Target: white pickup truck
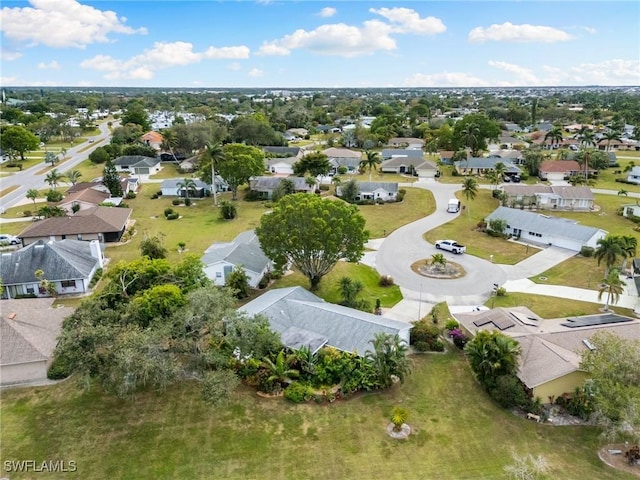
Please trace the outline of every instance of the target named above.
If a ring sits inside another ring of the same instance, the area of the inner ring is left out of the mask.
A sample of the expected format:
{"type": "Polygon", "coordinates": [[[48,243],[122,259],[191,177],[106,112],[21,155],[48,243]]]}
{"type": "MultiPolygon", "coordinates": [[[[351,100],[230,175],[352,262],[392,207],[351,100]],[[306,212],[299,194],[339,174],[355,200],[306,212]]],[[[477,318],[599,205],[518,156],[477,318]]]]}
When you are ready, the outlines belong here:
{"type": "Polygon", "coordinates": [[[437,240],[435,244],[436,249],[449,251],[456,254],[460,254],[465,253],[466,247],[458,243],[453,240],[437,240]]]}

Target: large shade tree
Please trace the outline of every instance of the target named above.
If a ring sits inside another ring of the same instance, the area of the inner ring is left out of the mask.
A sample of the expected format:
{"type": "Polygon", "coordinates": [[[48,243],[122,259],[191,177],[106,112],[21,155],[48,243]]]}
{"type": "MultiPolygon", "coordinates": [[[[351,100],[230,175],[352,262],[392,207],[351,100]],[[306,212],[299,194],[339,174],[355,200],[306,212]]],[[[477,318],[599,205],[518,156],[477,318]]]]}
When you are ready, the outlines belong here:
{"type": "Polygon", "coordinates": [[[24,161],[26,152],[38,149],[40,141],[38,137],[24,127],[11,125],[1,129],[0,132],[0,148],[8,152],[14,152],[19,155],[21,160],[24,161]]]}
{"type": "Polygon", "coordinates": [[[341,258],[354,263],[360,259],[364,251],[364,245],[370,235],[365,229],[365,219],[359,214],[357,207],[337,201],[324,200],[314,195],[302,194],[294,194],[283,197],[274,208],[272,213],[263,216],[256,232],[265,254],[281,267],[291,261],[310,281],[312,290],[317,288],[321,279],[329,272],[341,258]]]}
{"type": "Polygon", "coordinates": [[[262,174],[265,170],[264,157],[264,152],[258,148],[242,144],[227,144],[223,146],[224,155],[224,159],[220,161],[217,167],[220,176],[226,180],[232,192],[232,198],[236,201],[238,187],[248,182],[249,178],[262,174]]]}
{"type": "Polygon", "coordinates": [[[302,176],[308,174],[314,177],[321,176],[326,176],[331,170],[332,166],[328,159],[327,155],[321,152],[314,152],[303,156],[300,160],[293,164],[293,172],[298,176],[302,176]]]}

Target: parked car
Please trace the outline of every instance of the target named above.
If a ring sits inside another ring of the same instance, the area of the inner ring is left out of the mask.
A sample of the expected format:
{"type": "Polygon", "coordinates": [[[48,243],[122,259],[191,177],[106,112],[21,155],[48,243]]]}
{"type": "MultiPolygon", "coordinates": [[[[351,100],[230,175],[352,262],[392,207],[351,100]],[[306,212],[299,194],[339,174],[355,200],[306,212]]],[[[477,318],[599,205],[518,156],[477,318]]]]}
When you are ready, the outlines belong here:
{"type": "Polygon", "coordinates": [[[515,174],[512,178],[511,176],[511,181],[515,183],[519,183],[521,180],[520,176],[516,175],[515,174]]]}
{"type": "Polygon", "coordinates": [[[503,175],[503,182],[506,182],[507,183],[511,181],[511,177],[508,175],[503,175]]]}
{"type": "Polygon", "coordinates": [[[461,254],[466,251],[466,247],[460,244],[453,240],[437,240],[435,244],[436,249],[449,251],[456,254],[461,254]]]}
{"type": "Polygon", "coordinates": [[[6,234],[0,234],[0,245],[17,245],[21,244],[21,240],[19,238],[12,235],[6,234]]]}

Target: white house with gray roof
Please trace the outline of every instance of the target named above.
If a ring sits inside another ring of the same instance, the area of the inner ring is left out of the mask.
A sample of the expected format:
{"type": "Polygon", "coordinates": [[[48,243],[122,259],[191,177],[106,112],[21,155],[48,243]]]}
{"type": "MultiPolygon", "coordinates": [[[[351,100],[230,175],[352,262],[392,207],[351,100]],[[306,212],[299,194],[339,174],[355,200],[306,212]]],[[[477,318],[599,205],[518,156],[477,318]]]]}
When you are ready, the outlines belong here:
{"type": "Polygon", "coordinates": [[[45,279],[54,284],[58,295],[77,294],[86,293],[89,289],[89,285],[97,270],[104,267],[104,260],[100,244],[97,240],[85,241],[66,239],[59,241],[39,240],[21,249],[8,253],[3,253],[0,257],[0,274],[5,288],[2,298],[15,298],[22,295],[49,296],[48,292],[40,286],[40,281],[34,273],[38,270],[43,270],[45,279]]]}
{"type": "Polygon", "coordinates": [[[250,230],[239,234],[232,242],[222,243],[214,243],[206,250],[202,260],[204,266],[203,270],[207,277],[217,285],[222,286],[226,284],[226,276],[236,267],[241,267],[248,276],[250,286],[255,289],[262,279],[273,266],[272,261],[266,257],[262,250],[258,239],[254,231],[250,230]]]}
{"type": "Polygon", "coordinates": [[[496,163],[502,163],[506,168],[505,173],[508,175],[518,175],[522,174],[522,170],[515,165],[509,159],[498,157],[471,157],[464,160],[456,161],[455,160],[454,165],[459,174],[477,174],[481,175],[485,174],[490,170],[495,169],[496,163]]]}
{"type": "Polygon", "coordinates": [[[295,193],[312,193],[315,191],[316,185],[310,185],[306,183],[306,179],[303,177],[292,176],[288,177],[264,176],[258,176],[249,179],[250,190],[258,193],[259,198],[264,199],[271,199],[274,191],[276,190],[284,178],[293,182],[295,193]]]}
{"type": "MultiPolygon", "coordinates": [[[[356,182],[358,193],[354,200],[358,201],[369,200],[377,202],[394,202],[397,200],[398,188],[398,183],[394,182],[356,182]]],[[[342,195],[342,188],[338,185],[336,188],[336,196],[341,197],[342,195]]]]}
{"type": "Polygon", "coordinates": [[[326,345],[342,351],[355,353],[361,356],[373,348],[371,342],[377,334],[381,333],[399,336],[408,346],[411,324],[394,320],[327,302],[300,286],[270,290],[239,309],[250,315],[262,315],[269,319],[271,329],[280,334],[283,344],[289,348],[296,349],[308,345],[313,353],[326,345]]]}
{"type": "Polygon", "coordinates": [[[594,197],[590,188],[585,186],[569,186],[545,185],[539,184],[537,185],[504,185],[502,188],[506,196],[504,204],[513,208],[523,204],[528,205],[533,204],[539,209],[548,209],[578,211],[591,211],[594,207],[594,197]]]}
{"type": "Polygon", "coordinates": [[[560,247],[579,252],[583,246],[596,248],[598,240],[605,237],[608,232],[599,228],[580,225],[577,221],[528,211],[500,206],[485,219],[488,225],[491,220],[498,219],[504,220],[507,226],[504,232],[517,238],[535,243],[560,247]]]}
{"type": "Polygon", "coordinates": [[[160,158],[155,158],[139,155],[131,155],[129,156],[122,156],[114,160],[113,163],[117,172],[122,172],[137,176],[142,181],[148,180],[149,176],[159,173],[162,167],[160,158]]]}

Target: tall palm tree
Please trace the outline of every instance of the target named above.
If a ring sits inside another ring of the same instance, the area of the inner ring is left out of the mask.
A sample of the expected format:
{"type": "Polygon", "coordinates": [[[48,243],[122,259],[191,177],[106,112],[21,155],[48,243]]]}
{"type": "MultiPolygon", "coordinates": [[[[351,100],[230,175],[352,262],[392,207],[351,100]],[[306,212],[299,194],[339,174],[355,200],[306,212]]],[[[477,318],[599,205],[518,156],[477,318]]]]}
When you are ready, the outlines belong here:
{"type": "Polygon", "coordinates": [[[225,154],[222,146],[220,143],[212,144],[207,143],[205,146],[205,152],[211,162],[211,174],[212,178],[211,180],[213,197],[214,201],[214,206],[218,207],[217,194],[217,190],[215,168],[218,162],[223,161],[225,157],[225,154]]]}
{"type": "Polygon", "coordinates": [[[472,369],[480,382],[484,385],[491,385],[496,378],[502,375],[510,374],[514,373],[517,367],[521,349],[519,343],[511,337],[498,332],[492,332],[485,330],[478,332],[474,338],[465,347],[465,352],[469,359],[472,369]]]}
{"type": "Polygon", "coordinates": [[[499,180],[502,179],[502,178],[505,173],[507,169],[507,168],[503,162],[498,162],[494,165],[494,169],[497,175],[499,180]]]}
{"type": "Polygon", "coordinates": [[[480,134],[480,128],[474,123],[469,123],[462,129],[461,133],[463,137],[465,146],[469,148],[472,156],[476,156],[477,150],[478,138],[480,134]]]}
{"type": "MultiPolygon", "coordinates": [[[[467,202],[474,200],[477,195],[478,191],[478,184],[475,178],[471,177],[468,177],[463,180],[462,184],[463,190],[463,194],[467,200],[467,202]]],[[[467,207],[467,212],[469,216],[470,208],[467,207]]]]}
{"type": "Polygon", "coordinates": [[[187,199],[189,198],[189,192],[191,191],[195,191],[196,189],[196,184],[194,180],[190,178],[184,178],[182,181],[177,183],[177,187],[181,190],[183,189],[185,190],[185,194],[187,199]]]}
{"type": "Polygon", "coordinates": [[[577,135],[581,145],[584,147],[595,146],[595,139],[594,141],[595,136],[594,132],[587,126],[583,126],[578,130],[577,135]]]}
{"type": "Polygon", "coordinates": [[[32,200],[34,204],[34,211],[36,207],[36,200],[39,196],[39,193],[37,189],[29,189],[26,194],[26,198],[32,200]]]}
{"type": "Polygon", "coordinates": [[[492,184],[493,189],[495,189],[500,181],[500,177],[496,171],[495,169],[489,169],[485,174],[486,179],[492,184]]]}
{"type": "Polygon", "coordinates": [[[607,295],[604,310],[608,312],[610,303],[616,304],[624,290],[625,283],[620,277],[620,273],[617,268],[613,268],[608,273],[605,278],[601,280],[601,284],[599,288],[598,296],[598,300],[600,300],[605,293],[607,295]]]}
{"type": "Polygon", "coordinates": [[[393,383],[395,376],[402,383],[406,377],[410,372],[410,363],[406,355],[408,348],[405,342],[397,335],[378,333],[371,342],[373,346],[373,351],[369,350],[365,353],[365,359],[372,364],[377,377],[378,385],[383,388],[390,387],[393,383]]]}
{"type": "Polygon", "coordinates": [[[603,134],[603,137],[599,140],[598,144],[604,141],[608,142],[607,143],[606,151],[610,151],[610,146],[612,141],[614,140],[621,141],[619,132],[618,132],[614,130],[609,130],[603,134]]]}
{"type": "Polygon", "coordinates": [[[67,179],[71,182],[74,187],[82,175],[82,173],[78,170],[73,170],[65,174],[67,178],[67,179]]]}
{"type": "Polygon", "coordinates": [[[377,169],[377,165],[381,164],[381,159],[379,153],[374,151],[365,151],[366,158],[360,162],[360,167],[364,170],[368,169],[369,173],[369,181],[372,182],[372,172],[377,169]]]}
{"type": "Polygon", "coordinates": [[[58,171],[58,170],[54,168],[46,175],[45,180],[49,185],[52,190],[55,189],[64,177],[64,175],[59,172],[58,171]]]}
{"type": "Polygon", "coordinates": [[[605,271],[605,277],[607,277],[610,269],[617,262],[618,258],[623,257],[624,253],[619,239],[615,236],[611,235],[605,237],[597,240],[597,247],[594,253],[594,257],[597,261],[599,266],[603,260],[606,266],[605,271]]]}
{"type": "Polygon", "coordinates": [[[635,236],[631,235],[623,235],[617,237],[621,247],[623,254],[623,262],[621,267],[623,272],[625,271],[628,259],[636,256],[638,244],[638,240],[635,236]]]}
{"type": "Polygon", "coordinates": [[[560,125],[554,125],[552,129],[548,131],[544,138],[545,142],[549,139],[551,147],[557,144],[561,143],[563,137],[562,128],[560,125]]]}
{"type": "Polygon", "coordinates": [[[165,151],[169,151],[171,154],[175,162],[178,162],[173,149],[177,144],[177,138],[175,132],[171,130],[167,129],[167,130],[162,131],[162,135],[163,139],[161,144],[161,148],[165,151]]]}

